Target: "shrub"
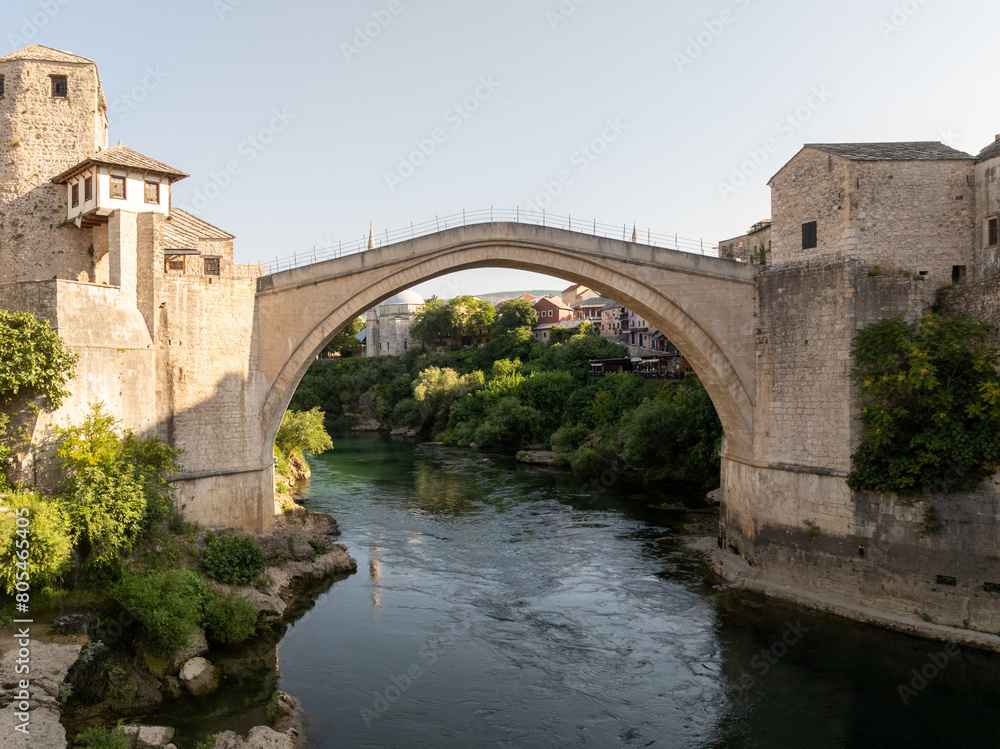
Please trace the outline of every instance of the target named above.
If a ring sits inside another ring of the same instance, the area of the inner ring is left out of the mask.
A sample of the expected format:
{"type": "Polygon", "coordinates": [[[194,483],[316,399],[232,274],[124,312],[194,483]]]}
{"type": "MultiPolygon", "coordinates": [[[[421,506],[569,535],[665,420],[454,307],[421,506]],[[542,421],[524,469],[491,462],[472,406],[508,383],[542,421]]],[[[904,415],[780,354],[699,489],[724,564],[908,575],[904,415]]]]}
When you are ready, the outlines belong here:
{"type": "Polygon", "coordinates": [[[524,405],[516,398],[502,398],[491,410],[485,420],[475,433],[476,442],[482,446],[504,449],[516,449],[534,440],[540,428],[541,414],[533,408],[524,405]]]}
{"type": "Polygon", "coordinates": [[[429,367],[420,373],[413,385],[414,398],[419,403],[426,424],[436,421],[446,421],[451,407],[459,399],[466,395],[475,384],[474,379],[468,381],[451,368],[429,367]]]}
{"type": "Polygon", "coordinates": [[[332,440],[324,426],[325,413],[317,406],[308,411],[301,412],[289,410],[284,415],[275,440],[275,446],[286,456],[297,451],[304,455],[320,454],[333,448],[332,440]]]}
{"type": "Polygon", "coordinates": [[[152,572],[148,574],[126,573],[116,587],[114,593],[115,599],[135,616],[145,629],[155,649],[168,656],[185,645],[198,628],[202,620],[204,606],[214,595],[209,585],[195,573],[186,569],[152,572]]]}
{"type": "Polygon", "coordinates": [[[859,385],[863,407],[861,417],[866,427],[865,437],[852,459],[852,470],[846,482],[853,490],[913,494],[924,492],[949,492],[972,489],[990,472],[987,465],[1000,459],[1000,388],[996,370],[1000,357],[996,348],[987,343],[990,326],[968,317],[951,318],[928,314],[912,326],[899,317],[879,321],[859,332],[852,348],[854,363],[851,376],[859,385]]]}
{"type": "Polygon", "coordinates": [[[202,561],[202,570],[210,577],[220,582],[233,585],[244,585],[257,578],[267,568],[267,559],[255,539],[248,535],[215,536],[210,534],[202,561]]]}
{"type": "Polygon", "coordinates": [[[68,566],[72,544],[69,524],[59,505],[40,496],[29,494],[18,494],[10,497],[5,504],[11,511],[0,513],[0,578],[7,593],[14,594],[18,576],[25,571],[18,566],[17,551],[24,548],[26,539],[30,553],[27,565],[27,582],[36,590],[56,580],[68,566]],[[25,511],[29,524],[26,529],[18,525],[18,511],[25,511]]]}
{"type": "Polygon", "coordinates": [[[123,734],[104,727],[100,726],[87,729],[77,735],[74,744],[78,749],[129,749],[129,743],[123,734]]]}
{"type": "Polygon", "coordinates": [[[75,376],[75,367],[79,357],[71,352],[47,320],[39,320],[33,314],[0,309],[0,403],[7,403],[23,391],[45,395],[52,410],[58,409],[69,393],[66,383],[75,376]]]}
{"type": "Polygon", "coordinates": [[[170,515],[173,509],[170,486],[165,476],[176,471],[179,451],[169,447],[156,437],[141,440],[129,431],[120,434],[113,416],[99,402],[94,404],[81,424],[56,431],[61,437],[58,453],[66,473],[61,500],[76,535],[75,540],[92,563],[108,564],[132,549],[142,532],[170,515]]]}
{"type": "Polygon", "coordinates": [[[204,620],[207,633],[210,639],[216,642],[226,644],[238,644],[245,641],[255,633],[258,611],[254,604],[247,598],[231,593],[225,596],[216,596],[205,605],[204,620]]]}
{"type": "Polygon", "coordinates": [[[407,398],[398,402],[395,406],[392,413],[392,420],[393,424],[398,425],[417,426],[421,424],[422,418],[420,407],[416,400],[412,398],[407,398]]]}

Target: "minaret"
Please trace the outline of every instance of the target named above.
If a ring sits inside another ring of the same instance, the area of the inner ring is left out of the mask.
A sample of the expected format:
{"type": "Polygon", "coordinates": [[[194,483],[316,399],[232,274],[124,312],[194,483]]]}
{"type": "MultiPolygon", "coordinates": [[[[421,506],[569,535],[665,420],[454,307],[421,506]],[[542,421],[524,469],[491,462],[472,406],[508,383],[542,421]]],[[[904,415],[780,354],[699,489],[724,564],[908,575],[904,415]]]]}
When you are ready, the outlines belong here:
{"type": "Polygon", "coordinates": [[[371,250],[375,249],[375,246],[373,232],[373,222],[370,222],[370,230],[367,250],[371,250]]]}

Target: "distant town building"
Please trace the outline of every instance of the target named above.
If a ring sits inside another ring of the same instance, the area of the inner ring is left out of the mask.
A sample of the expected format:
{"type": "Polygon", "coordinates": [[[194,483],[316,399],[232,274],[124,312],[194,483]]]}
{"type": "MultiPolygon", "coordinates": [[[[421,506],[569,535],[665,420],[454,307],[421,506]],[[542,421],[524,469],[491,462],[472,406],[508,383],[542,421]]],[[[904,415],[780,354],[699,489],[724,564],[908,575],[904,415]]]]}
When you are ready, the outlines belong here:
{"type": "Polygon", "coordinates": [[[537,298],[530,294],[526,293],[520,296],[510,299],[506,299],[496,303],[494,306],[498,311],[501,305],[509,301],[522,300],[527,301],[532,303],[536,301],[537,298]]]}
{"type": "Polygon", "coordinates": [[[538,314],[539,323],[552,323],[561,322],[573,319],[573,311],[571,307],[565,303],[560,296],[554,296],[550,294],[542,298],[535,302],[534,308],[538,314]]]}
{"type": "Polygon", "coordinates": [[[418,313],[423,310],[425,302],[421,296],[412,290],[407,290],[390,298],[381,304],[369,310],[366,322],[366,334],[365,357],[384,356],[403,356],[412,346],[421,346],[420,342],[414,339],[411,332],[418,313]]]}
{"type": "Polygon", "coordinates": [[[590,288],[580,284],[573,284],[561,293],[561,297],[564,303],[571,308],[581,302],[601,296],[599,293],[590,288]]]}

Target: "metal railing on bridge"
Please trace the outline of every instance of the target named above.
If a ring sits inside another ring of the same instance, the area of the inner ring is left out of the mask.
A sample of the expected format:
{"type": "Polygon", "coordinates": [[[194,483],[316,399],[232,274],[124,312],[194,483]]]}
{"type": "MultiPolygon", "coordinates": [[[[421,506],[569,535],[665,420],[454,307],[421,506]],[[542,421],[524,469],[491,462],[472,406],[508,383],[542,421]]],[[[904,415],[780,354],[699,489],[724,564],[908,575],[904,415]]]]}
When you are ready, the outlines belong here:
{"type": "Polygon", "coordinates": [[[509,222],[557,228],[589,235],[630,241],[634,230],[637,243],[695,254],[717,256],[717,245],[673,235],[653,232],[649,228],[639,229],[634,226],[601,223],[597,221],[519,209],[491,209],[468,211],[447,216],[437,216],[432,220],[392,231],[369,232],[356,239],[297,253],[287,257],[276,259],[267,265],[267,273],[271,274],[323,261],[360,253],[370,249],[370,243],[378,248],[453,228],[475,224],[509,222]]]}

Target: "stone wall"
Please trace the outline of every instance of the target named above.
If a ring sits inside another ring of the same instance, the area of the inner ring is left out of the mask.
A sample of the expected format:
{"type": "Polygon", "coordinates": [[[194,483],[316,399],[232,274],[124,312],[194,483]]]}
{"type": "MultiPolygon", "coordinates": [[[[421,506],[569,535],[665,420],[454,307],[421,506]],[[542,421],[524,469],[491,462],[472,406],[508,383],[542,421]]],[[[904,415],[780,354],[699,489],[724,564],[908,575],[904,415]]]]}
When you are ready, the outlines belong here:
{"type": "Polygon", "coordinates": [[[975,222],[975,229],[978,245],[981,249],[976,263],[975,278],[981,279],[1000,272],[1000,243],[990,245],[986,218],[1000,216],[1000,156],[977,162],[975,169],[975,175],[977,198],[975,222]]]}
{"type": "Polygon", "coordinates": [[[98,147],[106,144],[103,128],[103,98],[95,64],[9,60],[0,62],[0,75],[4,76],[5,95],[0,98],[0,256],[0,284],[21,280],[53,279],[94,280],[93,265],[88,249],[92,243],[91,232],[64,223],[67,202],[65,186],[52,184],[50,180],[66,169],[94,154],[98,147]],[[66,75],[69,94],[64,98],[52,98],[50,75],[66,75]]]}
{"type": "Polygon", "coordinates": [[[971,160],[899,160],[855,161],[807,146],[772,179],[773,264],[780,265],[806,261],[852,258],[889,274],[904,272],[925,278],[924,301],[929,305],[937,288],[951,283],[954,265],[973,269],[977,263],[974,224],[976,201],[971,160]],[[817,248],[803,249],[802,224],[817,221],[817,248]]]}
{"type": "MultiPolygon", "coordinates": [[[[80,356],[75,379],[70,383],[72,394],[59,410],[33,418],[26,425],[45,456],[53,451],[53,427],[80,423],[95,402],[102,402],[123,426],[141,434],[155,433],[157,427],[151,394],[156,388],[156,353],[144,321],[134,306],[124,303],[119,288],[69,281],[54,280],[0,285],[0,308],[31,312],[40,318],[49,321],[71,349],[80,356]]],[[[57,479],[51,468],[45,469],[29,455],[24,462],[24,472],[19,478],[53,489],[57,479]]]]}

